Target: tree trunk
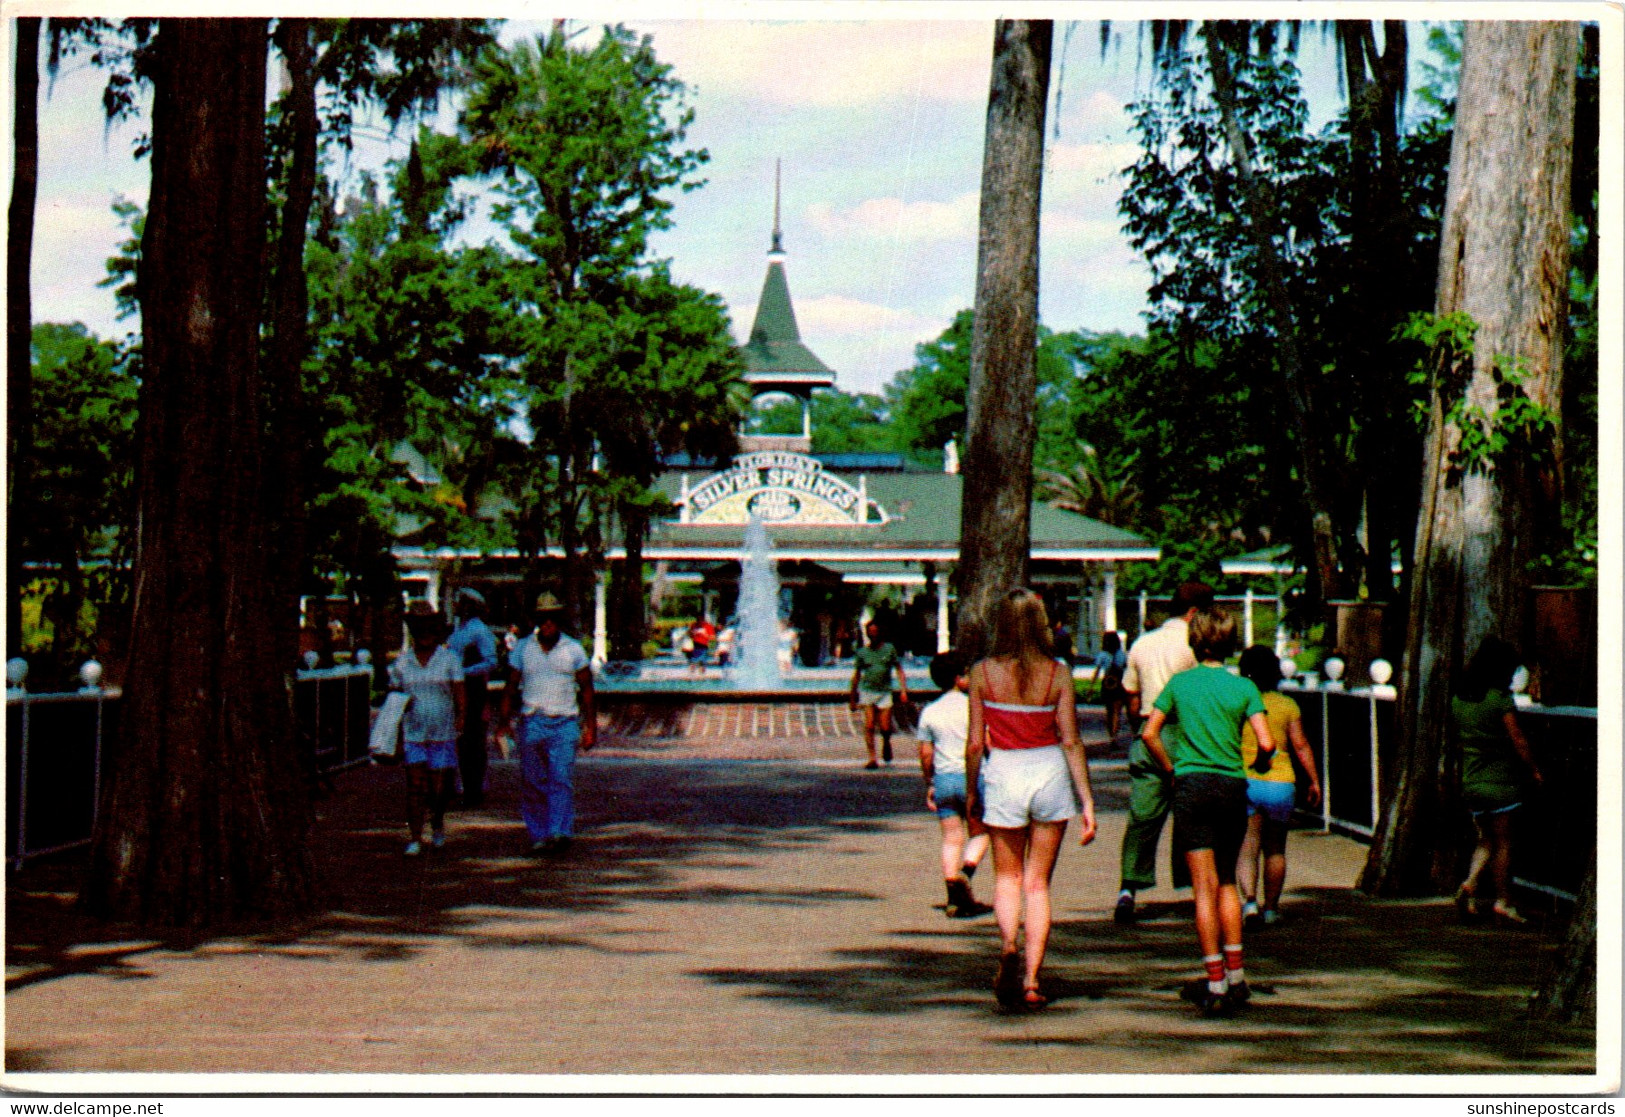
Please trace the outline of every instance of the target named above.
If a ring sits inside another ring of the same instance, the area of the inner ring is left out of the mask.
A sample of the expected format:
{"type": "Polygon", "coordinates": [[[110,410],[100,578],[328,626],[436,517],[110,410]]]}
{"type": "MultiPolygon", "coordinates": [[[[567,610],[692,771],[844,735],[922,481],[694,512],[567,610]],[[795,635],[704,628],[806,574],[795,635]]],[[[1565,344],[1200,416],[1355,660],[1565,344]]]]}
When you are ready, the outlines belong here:
{"type": "Polygon", "coordinates": [[[641,660],[647,631],[647,620],[644,600],[642,551],[648,528],[649,516],[643,507],[625,503],[619,511],[625,557],[621,563],[612,567],[610,593],[610,659],[631,661],[641,660]]]}
{"type": "Polygon", "coordinates": [[[999,20],[996,25],[981,188],[976,300],[967,399],[967,423],[959,570],[959,646],[978,657],[991,609],[1000,594],[1027,581],[1036,419],[1036,365],[1040,198],[1053,23],[1045,20],[999,20]]]}
{"type": "Polygon", "coordinates": [[[1436,303],[1437,314],[1467,313],[1478,327],[1469,369],[1436,369],[1423,465],[1423,508],[1418,524],[1405,660],[1400,685],[1399,747],[1393,774],[1384,780],[1383,808],[1360,888],[1381,895],[1425,894],[1455,887],[1461,825],[1458,749],[1449,740],[1449,694],[1462,663],[1488,635],[1516,642],[1522,633],[1535,502],[1527,453],[1501,457],[1481,468],[1463,468],[1461,422],[1452,419],[1452,405],[1463,399],[1493,417],[1497,408],[1497,365],[1524,368],[1527,396],[1556,413],[1561,391],[1563,333],[1567,307],[1569,250],[1569,192],[1577,38],[1574,24],[1477,21],[1467,24],[1441,247],[1436,303]]]}
{"type": "MultiPolygon", "coordinates": [[[[27,491],[32,452],[31,256],[37,192],[38,158],[38,104],[40,17],[20,17],[15,20],[16,46],[15,74],[14,181],[8,216],[7,278],[8,448],[7,521],[15,525],[27,491]]],[[[21,648],[22,553],[14,537],[7,544],[7,658],[18,655],[21,648]]]]}
{"type": "Polygon", "coordinates": [[[305,459],[313,442],[305,420],[303,366],[307,351],[308,290],[304,262],[307,227],[315,192],[318,130],[313,52],[309,20],[292,18],[279,21],[275,40],[288,68],[290,87],[284,103],[292,121],[292,149],[274,257],[268,302],[272,326],[266,346],[269,449],[267,514],[278,529],[269,538],[272,550],[271,599],[276,610],[270,634],[279,667],[290,668],[298,662],[298,602],[307,569],[306,534],[305,459]]]}
{"type": "Polygon", "coordinates": [[[263,395],[258,353],[265,238],[264,98],[267,48],[265,19],[164,19],[155,44],[152,182],[140,277],[145,366],[140,401],[139,505],[130,658],[120,748],[108,765],[85,899],[95,916],[143,924],[193,927],[302,910],[310,900],[312,868],[307,849],[310,802],[289,711],[285,665],[275,662],[270,635],[277,611],[266,544],[261,415],[263,395]]]}
{"type": "Polygon", "coordinates": [[[1306,504],[1309,511],[1315,576],[1314,590],[1322,603],[1345,593],[1337,559],[1332,510],[1336,503],[1332,483],[1323,465],[1320,447],[1327,441],[1320,433],[1300,352],[1296,318],[1286,289],[1281,261],[1275,242],[1275,205],[1268,183],[1255,173],[1250,144],[1238,121],[1229,50],[1244,49],[1245,36],[1237,36],[1222,22],[1208,22],[1203,29],[1216,100],[1250,217],[1247,223],[1257,254],[1262,288],[1277,340],[1277,364],[1290,414],[1290,423],[1298,453],[1306,504]],[[1238,38],[1243,46],[1235,48],[1224,40],[1238,38]]]}
{"type": "Polygon", "coordinates": [[[1572,1023],[1583,1016],[1594,1026],[1596,1006],[1597,917],[1596,896],[1597,877],[1594,853],[1591,865],[1576,901],[1561,953],[1532,1000],[1529,1010],[1535,1019],[1572,1023]]]}

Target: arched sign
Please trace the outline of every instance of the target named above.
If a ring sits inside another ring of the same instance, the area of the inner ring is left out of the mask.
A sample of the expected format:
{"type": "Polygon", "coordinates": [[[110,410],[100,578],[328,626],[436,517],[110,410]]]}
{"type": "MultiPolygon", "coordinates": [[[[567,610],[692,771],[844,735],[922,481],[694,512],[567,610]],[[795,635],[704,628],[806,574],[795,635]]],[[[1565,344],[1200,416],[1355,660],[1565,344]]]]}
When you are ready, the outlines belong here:
{"type": "Polygon", "coordinates": [[[692,488],[685,482],[679,501],[683,523],[743,525],[753,516],[767,523],[840,525],[884,523],[888,517],[882,508],[867,499],[864,490],[827,471],[817,459],[790,451],[762,451],[736,456],[733,467],[705,478],[692,488]]]}

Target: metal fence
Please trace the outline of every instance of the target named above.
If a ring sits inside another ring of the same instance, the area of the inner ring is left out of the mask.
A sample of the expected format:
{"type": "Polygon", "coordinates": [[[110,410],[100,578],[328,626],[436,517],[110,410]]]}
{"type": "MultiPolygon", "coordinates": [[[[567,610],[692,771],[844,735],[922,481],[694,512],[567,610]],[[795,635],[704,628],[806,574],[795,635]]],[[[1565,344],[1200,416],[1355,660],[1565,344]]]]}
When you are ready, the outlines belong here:
{"type": "MultiPolygon", "coordinates": [[[[90,840],[98,809],[103,762],[116,749],[123,696],[118,689],[85,688],[79,692],[30,694],[8,689],[6,705],[6,857],[18,869],[30,858],[86,844],[90,840]]],[[[367,761],[372,668],[359,666],[299,672],[295,692],[297,728],[305,754],[317,774],[329,773],[367,761]]]]}
{"type": "MultiPolygon", "coordinates": [[[[1518,718],[1544,779],[1515,817],[1514,876],[1519,885],[1572,903],[1584,876],[1596,838],[1597,750],[1596,709],[1532,705],[1518,709],[1518,718]]],[[[1350,691],[1283,684],[1281,690],[1296,699],[1321,777],[1322,801],[1318,811],[1299,808],[1299,819],[1370,841],[1381,809],[1382,774],[1394,763],[1396,702],[1391,694],[1375,693],[1369,688],[1350,691]]],[[[1300,773],[1300,803],[1306,787],[1300,773]]]]}

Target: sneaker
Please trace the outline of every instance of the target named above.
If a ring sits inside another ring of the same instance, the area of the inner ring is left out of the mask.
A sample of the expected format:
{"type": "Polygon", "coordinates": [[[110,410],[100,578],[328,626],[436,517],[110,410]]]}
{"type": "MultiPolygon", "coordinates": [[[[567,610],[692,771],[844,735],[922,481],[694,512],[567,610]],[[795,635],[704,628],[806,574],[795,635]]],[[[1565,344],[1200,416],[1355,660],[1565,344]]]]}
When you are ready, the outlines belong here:
{"type": "Polygon", "coordinates": [[[1262,914],[1262,922],[1264,926],[1274,926],[1282,921],[1282,916],[1278,909],[1267,909],[1262,914]]]}
{"type": "Polygon", "coordinates": [[[1205,984],[1197,1004],[1201,1015],[1205,1018],[1220,1018],[1230,1016],[1233,1010],[1233,1006],[1228,993],[1215,993],[1205,987],[1205,984]]]}
{"type": "Polygon", "coordinates": [[[1115,923],[1124,925],[1133,923],[1136,919],[1135,898],[1132,893],[1124,892],[1119,896],[1112,915],[1115,923]]]}
{"type": "Polygon", "coordinates": [[[435,850],[443,849],[446,843],[446,834],[444,830],[435,830],[432,835],[431,844],[435,850]]]}
{"type": "Polygon", "coordinates": [[[422,845],[420,841],[416,840],[412,840],[407,844],[403,850],[403,856],[408,857],[418,857],[422,852],[422,845]]]}
{"type": "Polygon", "coordinates": [[[1245,1005],[1251,998],[1250,989],[1246,981],[1229,984],[1225,995],[1233,1006],[1245,1005]]]}

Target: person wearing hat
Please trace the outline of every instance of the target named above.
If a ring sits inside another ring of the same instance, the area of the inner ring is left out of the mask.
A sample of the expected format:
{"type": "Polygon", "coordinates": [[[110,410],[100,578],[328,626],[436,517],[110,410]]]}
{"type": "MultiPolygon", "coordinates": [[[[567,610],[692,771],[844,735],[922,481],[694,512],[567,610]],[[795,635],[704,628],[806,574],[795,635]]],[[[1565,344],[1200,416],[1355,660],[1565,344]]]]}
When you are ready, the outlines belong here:
{"type": "Polygon", "coordinates": [[[521,812],[534,854],[561,854],[569,848],[574,832],[573,770],[576,753],[592,748],[597,734],[593,677],[588,657],[579,642],[562,632],[564,608],[552,593],[543,593],[536,602],[536,630],[516,644],[510,663],[510,676],[503,703],[503,723],[512,724],[515,704],[520,705],[516,738],[521,764],[521,812]]]}
{"type": "Polygon", "coordinates": [[[456,658],[444,647],[445,625],[443,617],[426,601],[414,601],[405,618],[410,643],[389,667],[390,687],[411,697],[402,725],[410,839],[403,853],[410,858],[421,855],[425,806],[430,816],[433,848],[440,849],[445,843],[444,815],[456,766],[456,740],[464,725],[465,707],[463,672],[456,658]]]}
{"type": "Polygon", "coordinates": [[[482,805],[487,759],[487,737],[485,716],[489,681],[498,668],[496,638],[484,620],[486,605],[483,595],[470,587],[462,587],[455,595],[455,608],[458,622],[445,647],[462,663],[466,703],[464,726],[458,740],[458,766],[461,774],[462,804],[465,808],[477,808],[482,805]]]}

